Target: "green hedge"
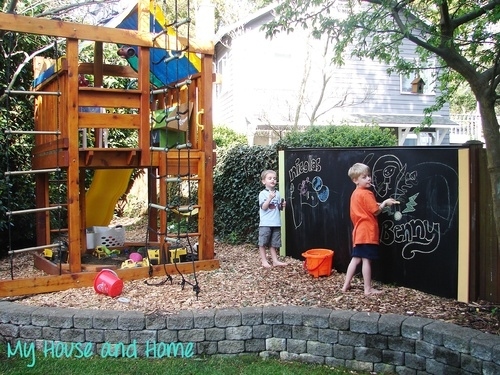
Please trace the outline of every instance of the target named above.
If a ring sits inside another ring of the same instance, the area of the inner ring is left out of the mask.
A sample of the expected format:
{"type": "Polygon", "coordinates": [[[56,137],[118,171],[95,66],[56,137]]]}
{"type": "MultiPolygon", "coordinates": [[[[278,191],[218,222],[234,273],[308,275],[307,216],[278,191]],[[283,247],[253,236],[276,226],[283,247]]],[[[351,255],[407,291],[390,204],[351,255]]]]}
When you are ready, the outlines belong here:
{"type": "Polygon", "coordinates": [[[271,146],[251,146],[234,144],[224,147],[217,148],[217,163],[214,169],[214,221],[216,237],[222,241],[236,244],[241,243],[257,243],[258,226],[259,222],[258,205],[258,194],[263,188],[260,178],[261,172],[266,169],[272,169],[278,171],[278,149],[305,147],[352,147],[393,146],[397,145],[397,138],[389,129],[381,129],[376,126],[357,127],[344,125],[346,126],[315,126],[301,132],[297,131],[288,133],[283,139],[271,146]]]}
{"type": "Polygon", "coordinates": [[[216,235],[219,239],[231,243],[255,242],[257,238],[257,232],[259,218],[258,209],[258,194],[263,188],[260,178],[261,172],[266,169],[278,170],[277,150],[275,146],[243,146],[239,146],[217,149],[217,164],[214,171],[214,195],[215,209],[214,222],[216,235]]]}

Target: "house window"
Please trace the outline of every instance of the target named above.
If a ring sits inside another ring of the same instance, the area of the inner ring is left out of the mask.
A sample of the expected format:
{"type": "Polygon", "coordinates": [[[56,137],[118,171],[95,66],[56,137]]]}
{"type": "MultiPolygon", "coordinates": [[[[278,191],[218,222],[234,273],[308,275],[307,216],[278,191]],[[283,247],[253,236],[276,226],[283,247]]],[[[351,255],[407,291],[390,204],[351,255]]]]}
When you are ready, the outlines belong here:
{"type": "Polygon", "coordinates": [[[217,63],[216,66],[216,72],[219,78],[217,82],[216,83],[216,94],[219,95],[223,93],[224,91],[223,80],[223,76],[224,74],[228,74],[226,67],[227,67],[227,62],[228,58],[226,53],[217,63]]]}
{"type": "Polygon", "coordinates": [[[435,95],[435,89],[436,71],[434,62],[430,62],[425,64],[423,63],[420,64],[420,68],[414,74],[406,75],[400,74],[400,92],[403,94],[414,94],[435,95]]]}

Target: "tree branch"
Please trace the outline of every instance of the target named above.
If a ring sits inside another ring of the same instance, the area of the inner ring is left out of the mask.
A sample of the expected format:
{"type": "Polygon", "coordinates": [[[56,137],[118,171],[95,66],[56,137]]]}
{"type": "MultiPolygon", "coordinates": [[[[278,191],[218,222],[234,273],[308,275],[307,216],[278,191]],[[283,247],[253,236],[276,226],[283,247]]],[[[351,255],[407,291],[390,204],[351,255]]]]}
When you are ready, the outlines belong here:
{"type": "Polygon", "coordinates": [[[494,95],[498,86],[500,83],[500,74],[499,70],[500,64],[500,53],[497,53],[496,57],[495,58],[495,62],[493,65],[492,69],[493,69],[492,73],[491,94],[494,95]]]}
{"type": "MultiPolygon", "coordinates": [[[[417,37],[410,32],[406,32],[406,25],[401,16],[401,8],[399,4],[396,4],[393,8],[392,14],[393,18],[397,25],[401,33],[408,39],[417,45],[429,50],[435,53],[438,53],[438,49],[432,45],[417,37]]],[[[367,0],[370,2],[371,0],[367,0]]]]}
{"type": "Polygon", "coordinates": [[[119,2],[120,0],[90,0],[80,3],[76,3],[70,4],[49,10],[36,15],[38,18],[51,16],[55,15],[59,15],[62,13],[66,13],[75,9],[80,8],[86,6],[102,4],[106,4],[115,3],[119,2]]]}
{"type": "Polygon", "coordinates": [[[27,64],[36,56],[44,52],[49,49],[54,48],[54,43],[51,44],[46,46],[39,50],[34,52],[30,55],[27,55],[24,60],[17,68],[14,74],[5,91],[0,97],[0,102],[2,102],[9,95],[8,91],[11,90],[18,76],[26,64],[27,64]]]}
{"type": "Polygon", "coordinates": [[[477,18],[489,11],[500,5],[500,0],[493,0],[488,3],[482,7],[477,8],[477,9],[466,14],[460,17],[456,18],[453,22],[455,28],[459,26],[477,18]]]}
{"type": "Polygon", "coordinates": [[[18,0],[11,0],[5,11],[7,13],[14,13],[15,9],[17,6],[18,0]]]}

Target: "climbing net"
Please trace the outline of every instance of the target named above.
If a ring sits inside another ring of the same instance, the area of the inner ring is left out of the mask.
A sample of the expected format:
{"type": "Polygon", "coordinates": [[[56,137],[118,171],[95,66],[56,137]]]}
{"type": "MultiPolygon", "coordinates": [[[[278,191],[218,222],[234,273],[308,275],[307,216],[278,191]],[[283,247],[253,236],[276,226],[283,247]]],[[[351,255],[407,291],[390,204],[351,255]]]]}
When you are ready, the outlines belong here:
{"type": "MultiPolygon", "coordinates": [[[[200,290],[194,262],[197,258],[197,246],[192,243],[190,231],[193,226],[193,218],[197,215],[199,208],[197,200],[197,192],[198,180],[195,173],[191,169],[192,163],[191,156],[192,148],[190,128],[191,116],[190,92],[191,78],[183,73],[189,71],[189,47],[191,19],[188,0],[185,16],[183,18],[175,0],[172,22],[160,24],[161,30],[156,37],[168,37],[174,35],[175,43],[170,45],[164,58],[150,61],[154,65],[160,66],[164,69],[165,81],[166,85],[161,88],[152,88],[151,93],[159,95],[160,100],[151,104],[151,134],[158,134],[163,131],[163,136],[159,136],[159,144],[153,145],[152,150],[165,153],[166,171],[164,175],[159,175],[151,167],[149,173],[152,178],[166,184],[166,206],[149,203],[148,214],[155,217],[158,210],[164,210],[167,216],[166,227],[161,229],[156,234],[164,238],[160,246],[165,258],[175,265],[176,270],[181,277],[181,286],[190,285],[198,298],[200,290]],[[193,270],[194,282],[187,280],[177,265],[182,257],[193,264],[193,270]],[[178,37],[182,33],[188,41],[186,45],[181,45],[178,37]],[[168,161],[176,157],[176,167],[168,161]]],[[[153,228],[148,227],[146,238],[146,249],[148,249],[149,235],[153,228]]],[[[165,267],[166,278],[160,285],[172,279],[165,267]]],[[[159,20],[155,15],[153,30],[158,26],[159,20]]],[[[155,2],[153,12],[156,16],[158,6],[155,2]]],[[[153,270],[150,263],[150,276],[153,270]]]]}

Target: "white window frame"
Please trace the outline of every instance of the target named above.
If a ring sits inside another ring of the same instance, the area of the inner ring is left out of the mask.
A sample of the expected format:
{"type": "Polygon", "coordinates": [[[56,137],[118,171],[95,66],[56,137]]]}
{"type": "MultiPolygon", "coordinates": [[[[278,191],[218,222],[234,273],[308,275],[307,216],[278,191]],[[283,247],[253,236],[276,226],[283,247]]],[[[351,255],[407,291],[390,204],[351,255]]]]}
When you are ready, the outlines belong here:
{"type": "Polygon", "coordinates": [[[408,75],[400,74],[400,93],[406,95],[436,95],[435,89],[436,87],[436,81],[437,71],[435,67],[435,60],[433,59],[427,62],[419,62],[418,65],[420,68],[414,76],[408,75]],[[418,74],[421,77],[425,83],[423,93],[412,93],[412,87],[411,82],[415,79],[418,74]]]}
{"type": "MultiPolygon", "coordinates": [[[[228,57],[226,53],[216,64],[216,73],[220,74],[223,77],[227,69],[226,68],[228,60],[228,57]]],[[[222,81],[217,84],[216,85],[216,95],[218,96],[224,93],[225,89],[225,85],[223,85],[223,83],[224,79],[222,78],[222,81]]]]}

